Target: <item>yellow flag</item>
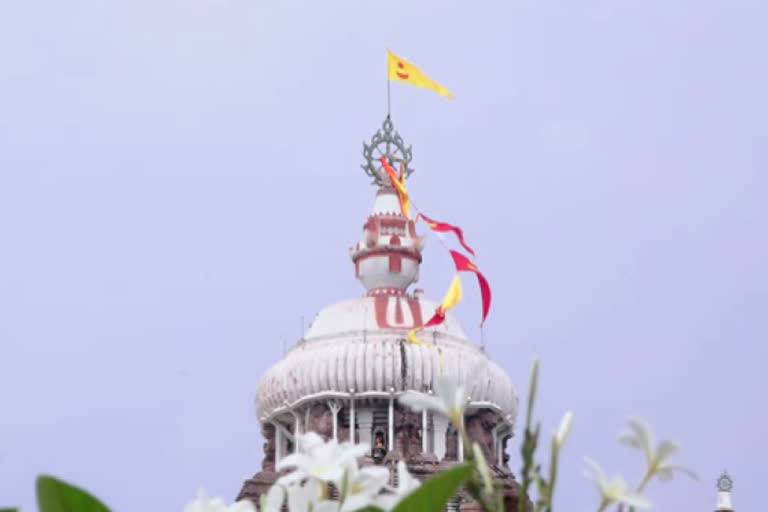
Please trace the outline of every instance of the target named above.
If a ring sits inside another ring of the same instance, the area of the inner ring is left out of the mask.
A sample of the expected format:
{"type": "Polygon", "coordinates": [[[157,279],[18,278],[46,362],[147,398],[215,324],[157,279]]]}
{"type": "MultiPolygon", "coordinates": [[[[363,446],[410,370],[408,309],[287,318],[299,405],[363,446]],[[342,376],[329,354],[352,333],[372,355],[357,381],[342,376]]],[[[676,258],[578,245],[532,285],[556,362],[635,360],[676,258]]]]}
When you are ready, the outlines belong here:
{"type": "Polygon", "coordinates": [[[442,311],[443,313],[449,309],[453,308],[460,300],[462,297],[462,290],[460,278],[458,273],[454,278],[449,289],[444,298],[441,305],[442,311]]]}
{"type": "Polygon", "coordinates": [[[394,80],[403,82],[423,88],[431,89],[450,99],[454,98],[453,94],[440,84],[430,78],[412,63],[396,55],[387,49],[387,71],[389,80],[394,80]]]}

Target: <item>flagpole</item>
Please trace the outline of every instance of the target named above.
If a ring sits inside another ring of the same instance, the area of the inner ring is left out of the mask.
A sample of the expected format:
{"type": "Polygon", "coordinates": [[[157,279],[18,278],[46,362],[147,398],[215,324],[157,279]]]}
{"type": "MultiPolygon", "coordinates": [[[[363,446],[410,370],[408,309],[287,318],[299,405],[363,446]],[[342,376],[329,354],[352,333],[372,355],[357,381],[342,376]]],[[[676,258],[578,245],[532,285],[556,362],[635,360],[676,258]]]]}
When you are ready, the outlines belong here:
{"type": "Polygon", "coordinates": [[[390,88],[390,80],[388,76],[387,78],[387,115],[388,119],[390,117],[391,109],[390,88]]]}

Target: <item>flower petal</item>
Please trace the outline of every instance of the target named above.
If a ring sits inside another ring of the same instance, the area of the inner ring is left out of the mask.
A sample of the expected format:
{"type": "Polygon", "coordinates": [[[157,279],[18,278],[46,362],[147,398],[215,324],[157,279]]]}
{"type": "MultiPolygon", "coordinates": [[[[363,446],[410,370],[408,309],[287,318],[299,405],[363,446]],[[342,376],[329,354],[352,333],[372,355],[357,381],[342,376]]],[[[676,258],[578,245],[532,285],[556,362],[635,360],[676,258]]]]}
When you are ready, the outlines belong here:
{"type": "Polygon", "coordinates": [[[589,479],[595,481],[601,490],[608,487],[608,478],[604,470],[600,467],[598,463],[591,459],[585,457],[584,459],[587,464],[593,469],[594,474],[585,473],[585,476],[589,479]]]}
{"type": "Polygon", "coordinates": [[[398,400],[401,404],[415,411],[429,410],[439,412],[445,415],[445,409],[443,401],[435,397],[426,394],[413,391],[408,391],[400,396],[398,400]]]}
{"type": "Polygon", "coordinates": [[[306,452],[311,452],[311,450],[321,445],[325,444],[324,440],[320,435],[315,432],[310,431],[309,433],[298,435],[298,443],[301,451],[306,452]]]}
{"type": "Polygon", "coordinates": [[[649,462],[653,460],[654,452],[654,437],[647,424],[643,421],[637,418],[633,418],[628,421],[631,430],[636,440],[636,447],[644,453],[649,462]]]}
{"type": "Polygon", "coordinates": [[[562,447],[564,441],[567,436],[571,426],[573,417],[573,413],[571,411],[567,411],[563,417],[557,432],[555,436],[555,444],[557,445],[558,449],[562,447]]]}
{"type": "Polygon", "coordinates": [[[696,472],[689,468],[681,465],[665,465],[660,467],[659,471],[680,472],[685,473],[691,478],[695,480],[699,480],[699,476],[696,472]]]}
{"type": "Polygon", "coordinates": [[[627,491],[622,494],[620,501],[628,505],[639,508],[651,508],[652,504],[650,500],[644,496],[640,494],[631,491],[627,491]]]}
{"type": "MultiPolygon", "coordinates": [[[[253,504],[250,500],[244,499],[246,500],[241,500],[232,504],[227,510],[227,512],[256,512],[255,508],[253,504]]],[[[274,510],[279,510],[278,508],[274,510]]]]}
{"type": "Polygon", "coordinates": [[[399,461],[397,465],[398,483],[396,493],[402,496],[408,494],[420,486],[421,482],[410,474],[404,461],[399,461]]]}
{"type": "Polygon", "coordinates": [[[268,511],[279,511],[283,504],[285,500],[285,492],[284,488],[280,485],[273,485],[266,494],[264,505],[268,511]]]}
{"type": "Polygon", "coordinates": [[[655,452],[655,460],[657,464],[662,462],[668,458],[679,450],[679,446],[671,441],[662,441],[658,446],[655,452]]]}
{"type": "Polygon", "coordinates": [[[305,468],[310,465],[311,459],[307,455],[300,453],[293,453],[282,458],[276,465],[276,470],[279,471],[283,469],[294,467],[299,468],[305,468]]]}

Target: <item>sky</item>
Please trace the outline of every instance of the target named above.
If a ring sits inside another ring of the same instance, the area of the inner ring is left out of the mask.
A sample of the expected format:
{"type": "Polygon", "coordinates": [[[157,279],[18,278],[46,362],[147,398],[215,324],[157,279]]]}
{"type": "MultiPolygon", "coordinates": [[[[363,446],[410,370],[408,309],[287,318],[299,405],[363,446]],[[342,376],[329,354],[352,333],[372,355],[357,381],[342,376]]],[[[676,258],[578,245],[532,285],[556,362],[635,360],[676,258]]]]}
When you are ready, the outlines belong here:
{"type": "MultiPolygon", "coordinates": [[[[768,172],[768,70],[768,4],[762,1],[610,0],[477,2],[261,2],[253,0],[142,0],[111,2],[73,0],[0,2],[0,504],[35,511],[34,478],[41,473],[53,474],[91,490],[115,510],[180,511],[201,486],[230,500],[260,467],[262,443],[253,403],[258,380],[324,305],[363,294],[346,250],[357,241],[376,192],[360,168],[363,146],[386,116],[385,48],[413,61],[457,96],[453,101],[404,84],[392,84],[392,119],[413,150],[412,197],[424,211],[462,226],[494,291],[494,303],[483,334],[487,349],[526,396],[532,358],[542,359],[537,415],[548,435],[567,409],[576,417],[564,452],[555,507],[568,510],[595,510],[598,493],[583,476],[585,455],[636,484],[644,468],[640,455],[615,442],[629,417],[643,417],[661,439],[673,439],[683,447],[676,461],[696,469],[702,479],[651,483],[647,492],[657,510],[713,511],[716,501],[715,479],[724,468],[734,477],[734,508],[754,511],[768,507],[762,475],[768,459],[765,362],[768,357],[768,172]]],[[[426,247],[419,286],[439,300],[451,275],[450,259],[432,238],[426,247]]],[[[467,286],[467,298],[455,310],[469,335],[478,341],[479,297],[467,286]]],[[[520,462],[515,442],[511,460],[516,473],[520,462]]]]}

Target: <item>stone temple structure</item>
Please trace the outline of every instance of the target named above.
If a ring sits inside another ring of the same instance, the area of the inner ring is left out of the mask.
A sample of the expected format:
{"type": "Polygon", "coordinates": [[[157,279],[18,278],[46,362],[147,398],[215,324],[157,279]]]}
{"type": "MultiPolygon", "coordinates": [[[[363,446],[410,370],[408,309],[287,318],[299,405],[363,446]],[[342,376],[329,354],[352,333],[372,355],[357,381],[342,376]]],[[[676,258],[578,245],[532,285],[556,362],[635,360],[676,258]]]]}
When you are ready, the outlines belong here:
{"type": "MultiPolygon", "coordinates": [[[[265,443],[261,470],[245,482],[237,498],[257,500],[280,475],[274,467],[280,459],[298,448],[293,435],[313,430],[325,438],[368,444],[372,448],[362,464],[382,464],[393,469],[399,460],[405,461],[411,473],[421,480],[462,460],[466,448],[445,417],[427,412],[415,413],[399,405],[396,398],[409,389],[430,393],[438,376],[447,375],[472,383],[465,421],[470,437],[479,443],[497,478],[503,482],[508,511],[517,506],[517,484],[507,464],[506,446],[514,431],[519,399],[510,377],[486,356],[486,352],[466,335],[458,321],[449,313],[444,324],[419,332],[422,345],[408,342],[407,331],[423,324],[434,312],[438,304],[425,298],[419,289],[408,290],[419,278],[424,242],[413,222],[402,215],[397,196],[384,171],[377,166],[378,154],[386,155],[395,166],[402,165],[408,175],[412,149],[405,147],[388,116],[382,127],[364,147],[364,169],[376,186],[372,209],[362,220],[362,233],[349,251],[354,274],[365,290],[362,296],[328,305],[319,312],[304,335],[263,376],[258,384],[256,407],[265,443]],[[487,361],[485,375],[467,375],[481,361],[487,361]]],[[[473,510],[475,505],[459,494],[449,503],[448,510],[473,510]]]]}

